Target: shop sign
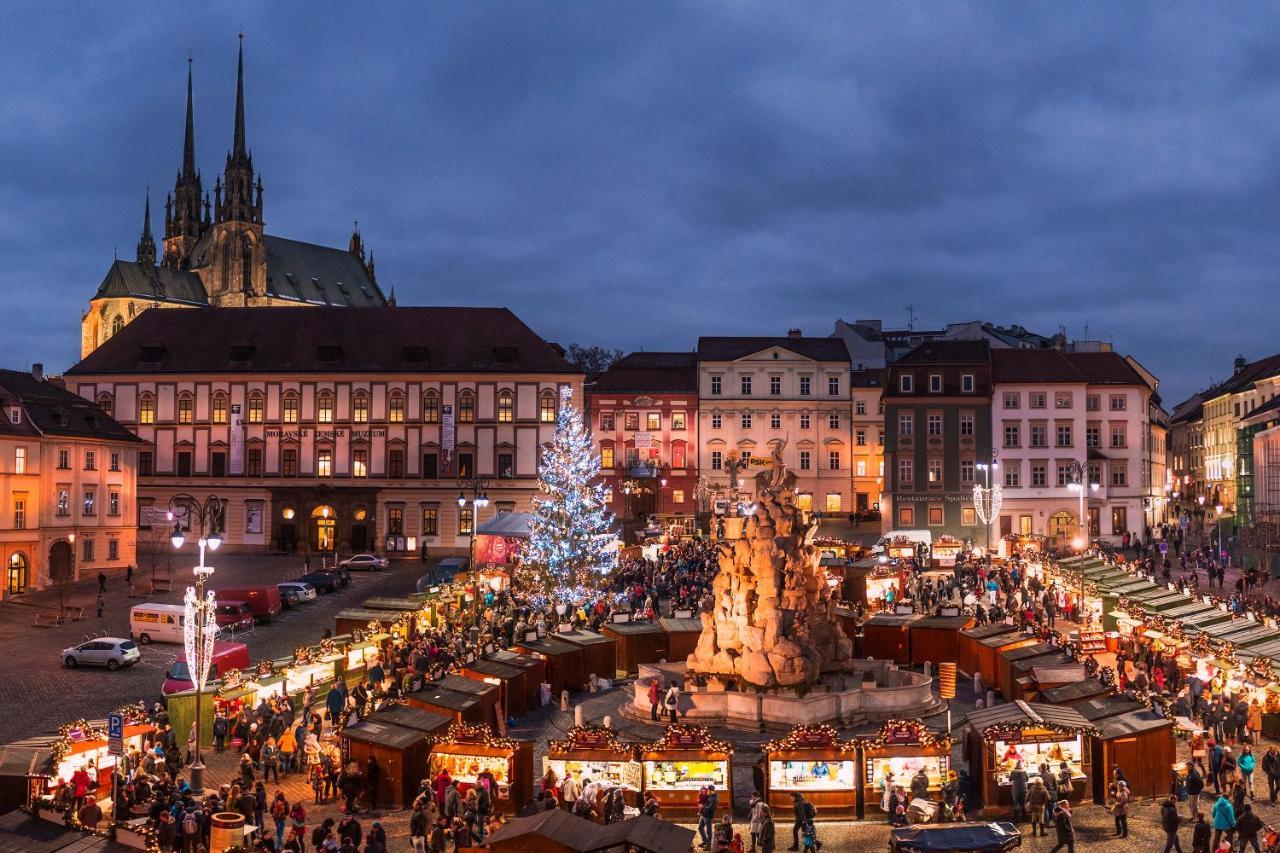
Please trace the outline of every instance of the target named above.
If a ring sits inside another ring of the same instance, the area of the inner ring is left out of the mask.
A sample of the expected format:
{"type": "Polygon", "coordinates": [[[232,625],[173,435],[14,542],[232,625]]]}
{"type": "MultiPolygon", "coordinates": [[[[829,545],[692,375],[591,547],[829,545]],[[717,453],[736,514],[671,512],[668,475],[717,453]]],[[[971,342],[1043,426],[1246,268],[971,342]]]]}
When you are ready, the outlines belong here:
{"type": "Polygon", "coordinates": [[[639,431],[634,434],[634,447],[637,449],[647,449],[653,447],[653,434],[648,431],[639,431]]]}
{"type": "Polygon", "coordinates": [[[606,731],[584,730],[579,730],[574,733],[573,744],[573,749],[592,749],[607,748],[610,744],[610,733],[606,731]]]}
{"type": "Polygon", "coordinates": [[[669,728],[667,734],[667,747],[673,749],[694,748],[702,747],[703,743],[700,733],[695,730],[669,728]]]}
{"type": "Polygon", "coordinates": [[[794,738],[795,748],[823,748],[833,746],[833,739],[830,734],[822,731],[808,730],[795,733],[794,738]]]}
{"type": "Polygon", "coordinates": [[[916,744],[921,740],[921,725],[913,723],[906,722],[885,726],[882,738],[885,744],[899,745],[916,744]]]}

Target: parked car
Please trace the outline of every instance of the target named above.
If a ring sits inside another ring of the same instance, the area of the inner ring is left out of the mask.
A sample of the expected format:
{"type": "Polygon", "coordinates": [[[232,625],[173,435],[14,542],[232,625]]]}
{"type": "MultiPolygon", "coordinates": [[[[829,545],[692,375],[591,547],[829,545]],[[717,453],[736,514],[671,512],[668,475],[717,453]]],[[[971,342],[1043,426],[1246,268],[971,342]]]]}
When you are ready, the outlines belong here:
{"type": "Polygon", "coordinates": [[[301,604],[301,591],[297,589],[289,589],[278,583],[277,588],[280,594],[282,609],[288,610],[301,604]]]}
{"type": "Polygon", "coordinates": [[[256,621],[264,624],[280,613],[282,609],[279,590],[273,585],[226,588],[218,590],[219,597],[246,602],[256,621]]]}
{"type": "Polygon", "coordinates": [[[341,578],[337,573],[316,571],[302,576],[295,580],[311,585],[318,593],[325,594],[336,592],[342,585],[341,578]]]}
{"type": "Polygon", "coordinates": [[[229,629],[233,631],[251,629],[254,624],[254,615],[247,601],[235,600],[217,600],[215,614],[215,618],[219,628],[225,630],[229,629]]]}
{"type": "Polygon", "coordinates": [[[63,664],[70,669],[82,665],[104,666],[111,671],[136,664],[140,658],[140,653],[133,640],[113,637],[100,637],[63,650],[61,656],[63,664]]]}
{"type": "MultiPolygon", "coordinates": [[[[218,679],[220,675],[234,669],[248,670],[251,665],[248,649],[245,644],[236,642],[215,642],[208,678],[210,681],[218,679]]],[[[162,692],[166,696],[191,690],[193,686],[184,653],[180,653],[174,663],[166,674],[162,692]]]]}
{"type": "Polygon", "coordinates": [[[356,554],[340,562],[338,566],[351,570],[367,570],[374,571],[387,568],[390,562],[385,558],[370,554],[356,554]]]}
{"type": "Polygon", "coordinates": [[[318,591],[312,584],[302,581],[291,581],[277,584],[277,588],[280,592],[282,597],[288,599],[291,604],[306,603],[315,600],[318,591]]]}
{"type": "Polygon", "coordinates": [[[147,603],[133,606],[130,611],[130,637],[145,645],[154,642],[183,643],[184,605],[157,603],[147,603]]]}

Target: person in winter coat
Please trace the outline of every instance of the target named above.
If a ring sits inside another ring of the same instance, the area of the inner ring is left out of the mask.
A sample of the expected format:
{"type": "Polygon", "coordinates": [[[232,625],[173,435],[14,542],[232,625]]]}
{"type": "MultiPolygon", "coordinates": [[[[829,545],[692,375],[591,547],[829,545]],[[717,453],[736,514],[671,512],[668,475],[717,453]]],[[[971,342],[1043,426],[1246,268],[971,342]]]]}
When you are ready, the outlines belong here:
{"type": "Polygon", "coordinates": [[[1225,832],[1229,839],[1234,832],[1236,824],[1235,808],[1225,794],[1220,794],[1212,809],[1212,817],[1213,835],[1211,847],[1215,849],[1225,832]]]}
{"type": "Polygon", "coordinates": [[[1253,786],[1253,774],[1256,767],[1256,759],[1249,745],[1245,745],[1239,758],[1237,763],[1237,767],[1246,793],[1251,801],[1254,797],[1253,786]]]}
{"type": "Polygon", "coordinates": [[[1192,853],[1210,853],[1211,831],[1211,825],[1207,822],[1203,813],[1197,813],[1192,835],[1192,853]]]}
{"type": "Polygon", "coordinates": [[[1031,825],[1031,833],[1033,837],[1044,836],[1048,834],[1043,825],[1043,820],[1045,807],[1049,800],[1048,793],[1041,778],[1038,776],[1031,780],[1027,798],[1027,803],[1031,825]]]}
{"type": "Polygon", "coordinates": [[[1243,852],[1248,844],[1253,846],[1255,853],[1261,853],[1258,836],[1264,825],[1262,821],[1252,810],[1251,805],[1245,804],[1237,820],[1236,829],[1239,839],[1238,850],[1243,852]]]}
{"type": "Polygon", "coordinates": [[[1178,836],[1180,820],[1177,810],[1177,799],[1171,795],[1161,804],[1161,826],[1166,836],[1166,844],[1162,853],[1170,853],[1175,850],[1179,853],[1183,853],[1178,836]]]}
{"type": "Polygon", "coordinates": [[[1192,820],[1199,812],[1199,801],[1206,785],[1198,767],[1194,761],[1189,761],[1187,765],[1187,772],[1185,780],[1185,788],[1188,796],[1189,816],[1192,820]]]}
{"type": "Polygon", "coordinates": [[[660,689],[658,679],[655,678],[650,684],[648,690],[648,698],[651,708],[651,721],[659,721],[660,689]]]}
{"type": "Polygon", "coordinates": [[[1022,761],[1018,760],[1010,774],[1011,789],[1013,804],[1014,820],[1018,821],[1026,819],[1028,784],[1028,775],[1023,766],[1022,761]]]}
{"type": "Polygon", "coordinates": [[[749,832],[751,840],[750,850],[754,853],[759,843],[759,835],[764,822],[765,816],[768,812],[768,807],[759,791],[754,791],[748,808],[749,818],[749,832]]]}
{"type": "Polygon", "coordinates": [[[1128,784],[1121,780],[1116,786],[1112,809],[1116,831],[1116,838],[1128,838],[1128,806],[1130,799],[1130,793],[1128,784]]]}
{"type": "Polygon", "coordinates": [[[428,822],[424,809],[424,803],[420,800],[415,800],[409,826],[409,833],[414,853],[425,853],[428,822]]]}
{"type": "Polygon", "coordinates": [[[1057,843],[1048,853],[1056,853],[1064,848],[1069,853],[1075,853],[1074,841],[1075,837],[1069,801],[1065,800],[1058,800],[1057,807],[1054,812],[1054,818],[1057,843]]]}
{"type": "Polygon", "coordinates": [[[758,842],[761,853],[774,853],[776,838],[776,830],[770,808],[767,803],[761,802],[761,818],[758,831],[753,831],[754,840],[758,842]]]}
{"type": "Polygon", "coordinates": [[[926,772],[922,767],[912,778],[910,785],[912,799],[916,799],[929,800],[929,780],[926,772]]]}

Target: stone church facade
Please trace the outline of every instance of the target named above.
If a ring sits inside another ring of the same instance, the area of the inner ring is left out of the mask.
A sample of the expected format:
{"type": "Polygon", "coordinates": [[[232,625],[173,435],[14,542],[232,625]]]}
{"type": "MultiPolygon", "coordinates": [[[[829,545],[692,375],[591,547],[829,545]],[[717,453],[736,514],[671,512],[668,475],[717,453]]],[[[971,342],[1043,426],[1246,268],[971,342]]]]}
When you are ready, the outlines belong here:
{"type": "Polygon", "coordinates": [[[201,173],[196,166],[192,75],[189,63],[183,154],[173,191],[166,196],[161,255],[152,233],[150,199],[146,201],[142,231],[134,261],[115,259],[82,317],[82,357],[88,355],[147,308],[257,307],[264,306],[345,306],[376,307],[394,304],[394,293],[389,301],[377,284],[373,254],[367,252],[357,225],[345,250],[278,237],[264,232],[262,179],[256,174],[246,140],[244,99],[243,42],[238,63],[233,139],[221,176],[216,179],[212,198],[204,191],[201,173]]]}

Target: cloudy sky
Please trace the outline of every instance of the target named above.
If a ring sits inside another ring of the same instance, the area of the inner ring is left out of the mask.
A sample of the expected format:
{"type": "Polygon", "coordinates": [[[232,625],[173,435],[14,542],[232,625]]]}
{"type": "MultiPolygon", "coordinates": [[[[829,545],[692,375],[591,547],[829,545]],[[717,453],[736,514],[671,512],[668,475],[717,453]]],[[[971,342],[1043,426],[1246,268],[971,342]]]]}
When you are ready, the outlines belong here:
{"type": "Polygon", "coordinates": [[[1110,340],[1158,372],[1168,403],[1227,371],[1237,352],[1254,359],[1280,349],[1274,330],[1280,247],[1280,20],[1267,5],[944,3],[522,3],[329,3],[175,4],[5,4],[0,20],[0,303],[6,321],[0,363],[64,369],[78,358],[79,318],[113,257],[135,255],[145,187],[162,200],[180,164],[186,56],[195,56],[197,156],[209,189],[230,143],[237,30],[245,28],[248,137],[265,189],[268,232],[344,247],[355,217],[377,257],[379,280],[405,303],[508,305],[547,338],[634,348],[692,349],[699,334],[830,333],[834,320],[877,317],[904,326],[910,304],[922,326],[979,318],[1110,340]]]}

